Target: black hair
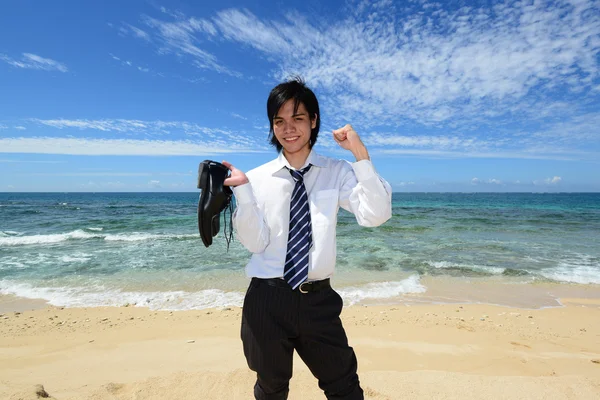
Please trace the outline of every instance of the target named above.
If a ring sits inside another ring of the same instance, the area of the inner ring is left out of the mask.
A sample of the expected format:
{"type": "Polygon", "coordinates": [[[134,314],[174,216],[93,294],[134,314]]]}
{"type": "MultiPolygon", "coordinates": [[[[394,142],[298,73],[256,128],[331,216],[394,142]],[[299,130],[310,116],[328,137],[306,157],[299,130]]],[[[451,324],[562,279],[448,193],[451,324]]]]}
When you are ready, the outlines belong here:
{"type": "Polygon", "coordinates": [[[273,125],[274,118],[284,103],[291,99],[294,99],[294,114],[297,110],[301,102],[305,106],[311,121],[316,118],[315,128],[311,128],[311,135],[308,148],[312,148],[316,142],[320,127],[320,114],[318,101],[312,90],[308,88],[302,78],[296,76],[290,80],[279,84],[272,89],[268,98],[267,105],[267,112],[270,124],[270,132],[269,136],[270,144],[276,147],[277,151],[281,151],[283,147],[279,142],[274,134],[273,125]]]}

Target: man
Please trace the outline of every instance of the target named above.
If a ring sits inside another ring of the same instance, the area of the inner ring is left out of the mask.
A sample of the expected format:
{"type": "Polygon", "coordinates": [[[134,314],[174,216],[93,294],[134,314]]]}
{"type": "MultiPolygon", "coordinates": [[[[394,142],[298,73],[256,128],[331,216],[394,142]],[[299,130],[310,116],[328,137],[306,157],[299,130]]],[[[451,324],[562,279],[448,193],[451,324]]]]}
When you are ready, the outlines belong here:
{"type": "Polygon", "coordinates": [[[320,125],[319,105],[315,95],[299,78],[278,85],[270,93],[267,104],[267,111],[270,123],[271,142],[280,153],[276,159],[246,173],[223,161],[232,173],[224,183],[232,187],[238,203],[232,221],[239,240],[253,254],[245,270],[252,279],[244,300],[241,331],[244,351],[249,367],[258,374],[254,391],[255,399],[287,399],[294,349],[315,376],[328,399],[364,399],[357,373],[357,361],[339,317],[343,306],[342,298],[330,287],[329,279],[334,273],[336,254],[336,225],[339,206],[352,212],[360,225],[372,227],[380,225],[391,217],[391,186],[376,174],[366,148],[350,124],[333,131],[333,138],[342,148],[351,151],[357,161],[353,164],[319,155],[312,149],[317,139],[320,125]]]}

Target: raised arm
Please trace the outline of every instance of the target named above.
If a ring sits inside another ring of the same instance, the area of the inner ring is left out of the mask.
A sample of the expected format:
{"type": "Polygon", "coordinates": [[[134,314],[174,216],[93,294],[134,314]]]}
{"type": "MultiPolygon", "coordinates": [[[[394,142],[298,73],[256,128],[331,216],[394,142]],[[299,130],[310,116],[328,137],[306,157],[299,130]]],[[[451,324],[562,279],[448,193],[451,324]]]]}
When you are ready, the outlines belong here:
{"type": "Polygon", "coordinates": [[[382,224],[391,218],[391,204],[392,190],[390,185],[376,173],[366,147],[352,126],[348,124],[341,128],[333,131],[333,138],[341,147],[352,152],[356,160],[350,167],[346,168],[340,192],[340,206],[354,214],[358,223],[363,226],[374,227],[382,224]]]}

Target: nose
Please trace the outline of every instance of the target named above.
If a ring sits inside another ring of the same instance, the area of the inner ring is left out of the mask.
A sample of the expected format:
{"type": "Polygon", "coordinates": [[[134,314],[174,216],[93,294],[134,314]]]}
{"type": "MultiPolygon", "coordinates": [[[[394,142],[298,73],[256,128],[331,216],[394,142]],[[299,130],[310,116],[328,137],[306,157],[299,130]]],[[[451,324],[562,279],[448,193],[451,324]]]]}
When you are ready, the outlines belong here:
{"type": "Polygon", "coordinates": [[[292,122],[285,122],[284,125],[284,133],[291,133],[295,132],[295,124],[292,122]]]}

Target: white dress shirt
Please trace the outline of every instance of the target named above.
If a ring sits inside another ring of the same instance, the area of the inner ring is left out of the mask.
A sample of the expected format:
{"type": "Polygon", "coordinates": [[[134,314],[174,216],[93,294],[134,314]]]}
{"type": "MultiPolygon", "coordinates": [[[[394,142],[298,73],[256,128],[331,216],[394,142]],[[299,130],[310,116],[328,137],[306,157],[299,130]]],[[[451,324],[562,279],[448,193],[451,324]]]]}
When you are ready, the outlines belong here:
{"type": "MultiPolygon", "coordinates": [[[[308,193],[313,234],[313,245],[309,254],[308,281],[327,279],[333,275],[336,262],[336,228],[339,206],[354,214],[358,223],[363,226],[372,227],[381,225],[391,217],[391,200],[392,190],[389,184],[377,174],[370,160],[362,160],[354,163],[322,156],[312,151],[301,169],[311,164],[311,168],[304,176],[304,182],[308,193]]],[[[233,216],[233,224],[238,240],[253,254],[246,268],[247,277],[270,278],[282,278],[286,256],[289,226],[290,199],[295,183],[287,168],[293,169],[281,152],[276,159],[246,173],[249,183],[232,188],[238,204],[233,216]]]]}

